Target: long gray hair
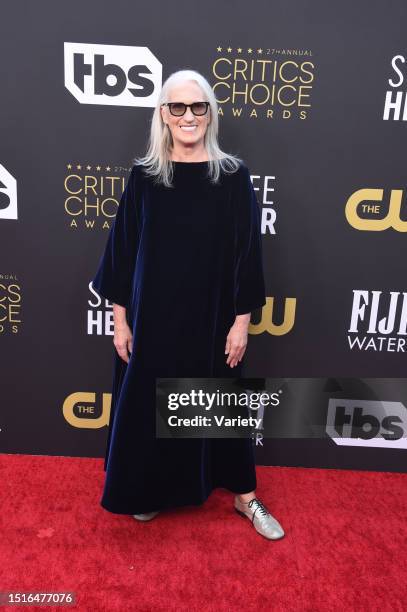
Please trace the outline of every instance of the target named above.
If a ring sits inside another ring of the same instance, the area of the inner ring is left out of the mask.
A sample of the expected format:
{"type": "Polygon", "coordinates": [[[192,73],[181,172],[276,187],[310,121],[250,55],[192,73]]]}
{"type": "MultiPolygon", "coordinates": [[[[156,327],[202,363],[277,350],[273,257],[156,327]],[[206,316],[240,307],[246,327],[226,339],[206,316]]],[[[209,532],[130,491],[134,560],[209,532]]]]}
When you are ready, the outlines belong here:
{"type": "Polygon", "coordinates": [[[168,94],[173,86],[191,80],[196,82],[202,90],[204,98],[210,103],[211,120],[206,130],[204,138],[204,145],[209,159],[208,174],[211,181],[215,183],[219,180],[221,169],[227,173],[235,172],[242,161],[239,157],[223,152],[220,148],[218,142],[218,105],[212,89],[205,77],[195,70],[186,69],[174,72],[167,78],[162,87],[151,121],[151,126],[147,152],[144,157],[136,157],[133,161],[135,165],[145,165],[144,172],[149,175],[155,177],[156,182],[162,183],[167,187],[172,187],[173,165],[169,156],[172,143],[172,136],[169,129],[162,120],[160,109],[161,104],[168,101],[168,94]]]}

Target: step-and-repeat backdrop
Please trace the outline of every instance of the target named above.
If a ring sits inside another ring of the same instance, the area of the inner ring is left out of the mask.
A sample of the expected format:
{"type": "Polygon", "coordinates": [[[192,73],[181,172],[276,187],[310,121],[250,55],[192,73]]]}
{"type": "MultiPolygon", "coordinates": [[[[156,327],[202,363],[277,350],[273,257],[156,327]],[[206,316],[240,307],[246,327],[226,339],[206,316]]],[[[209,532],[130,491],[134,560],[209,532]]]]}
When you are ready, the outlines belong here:
{"type": "Polygon", "coordinates": [[[90,287],[134,157],[145,152],[151,116],[163,80],[176,69],[193,68],[204,74],[213,87],[219,106],[221,148],[241,156],[249,167],[261,211],[267,302],[260,312],[253,313],[245,369],[247,377],[265,377],[280,394],[284,411],[275,412],[277,437],[267,438],[257,431],[256,446],[258,464],[405,470],[407,417],[406,341],[407,337],[407,283],[404,234],[407,230],[405,141],[407,128],[405,2],[395,0],[391,6],[362,0],[296,2],[273,1],[197,2],[72,2],[64,4],[43,0],[33,3],[8,0],[1,5],[2,33],[0,40],[0,312],[1,382],[0,451],[8,453],[103,457],[106,444],[114,352],[112,304],[101,299],[90,287]],[[313,436],[299,424],[316,412],[327,420],[324,434],[313,436]]]}

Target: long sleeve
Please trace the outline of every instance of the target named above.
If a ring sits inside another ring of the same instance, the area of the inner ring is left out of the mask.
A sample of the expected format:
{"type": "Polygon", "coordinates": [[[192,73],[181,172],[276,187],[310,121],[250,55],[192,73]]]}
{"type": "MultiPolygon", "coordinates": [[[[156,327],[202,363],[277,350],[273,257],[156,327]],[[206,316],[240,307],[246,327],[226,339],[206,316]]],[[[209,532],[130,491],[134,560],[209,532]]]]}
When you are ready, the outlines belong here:
{"type": "Polygon", "coordinates": [[[235,300],[235,310],[237,315],[249,313],[262,306],[266,303],[264,274],[262,255],[262,244],[260,224],[260,211],[255,192],[250,177],[249,169],[243,164],[239,171],[238,190],[236,195],[237,211],[236,236],[235,300]]]}
{"type": "Polygon", "coordinates": [[[139,195],[137,191],[139,187],[136,175],[136,166],[133,166],[125,188],[122,194],[114,221],[111,227],[103,255],[100,260],[96,275],[92,281],[92,285],[96,292],[112,302],[126,307],[130,298],[132,281],[140,238],[140,222],[137,202],[139,195]]]}

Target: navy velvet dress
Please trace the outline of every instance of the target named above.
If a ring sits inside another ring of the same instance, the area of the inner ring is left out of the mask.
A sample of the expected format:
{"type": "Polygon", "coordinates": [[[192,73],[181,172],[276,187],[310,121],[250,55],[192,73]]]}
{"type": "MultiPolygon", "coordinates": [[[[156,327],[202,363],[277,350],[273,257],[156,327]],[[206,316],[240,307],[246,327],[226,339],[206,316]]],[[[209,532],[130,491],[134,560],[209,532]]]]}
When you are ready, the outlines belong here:
{"type": "Polygon", "coordinates": [[[244,359],[234,368],[226,364],[225,346],[227,335],[237,314],[249,313],[265,304],[265,297],[260,226],[260,211],[246,164],[230,175],[222,171],[218,185],[211,183],[207,175],[209,162],[174,162],[173,188],[157,184],[145,174],[141,165],[134,166],[129,177],[96,274],[92,282],[95,291],[112,302],[126,307],[126,318],[133,335],[133,347],[128,365],[115,353],[110,423],[104,467],[106,474],[101,506],[112,513],[135,514],[181,506],[202,504],[214,488],[223,487],[235,493],[246,493],[256,488],[254,448],[252,439],[155,438],[155,377],[239,377],[244,359]]]}

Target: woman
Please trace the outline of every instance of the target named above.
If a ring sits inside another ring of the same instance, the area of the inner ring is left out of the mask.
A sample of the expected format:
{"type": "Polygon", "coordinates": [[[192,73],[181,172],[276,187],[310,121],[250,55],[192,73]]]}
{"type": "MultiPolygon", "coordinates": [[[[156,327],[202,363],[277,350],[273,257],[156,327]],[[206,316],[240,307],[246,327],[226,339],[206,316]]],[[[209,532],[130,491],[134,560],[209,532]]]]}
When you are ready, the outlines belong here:
{"type": "Polygon", "coordinates": [[[246,347],[251,311],[265,304],[258,207],[248,169],[238,158],[221,151],[217,142],[218,116],[216,99],[207,80],[195,70],[181,70],[171,75],[163,85],[152,119],[149,147],[146,156],[136,159],[122,197],[93,285],[95,291],[113,303],[115,360],[110,423],[105,461],[106,479],[101,505],[110,512],[133,515],[137,520],[150,520],[165,508],[202,504],[214,488],[223,487],[235,493],[234,506],[239,515],[250,519],[257,532],[270,540],[284,536],[282,528],[255,494],[256,478],[253,443],[251,439],[157,438],[155,434],[155,377],[224,377],[239,374],[246,347]]]}

